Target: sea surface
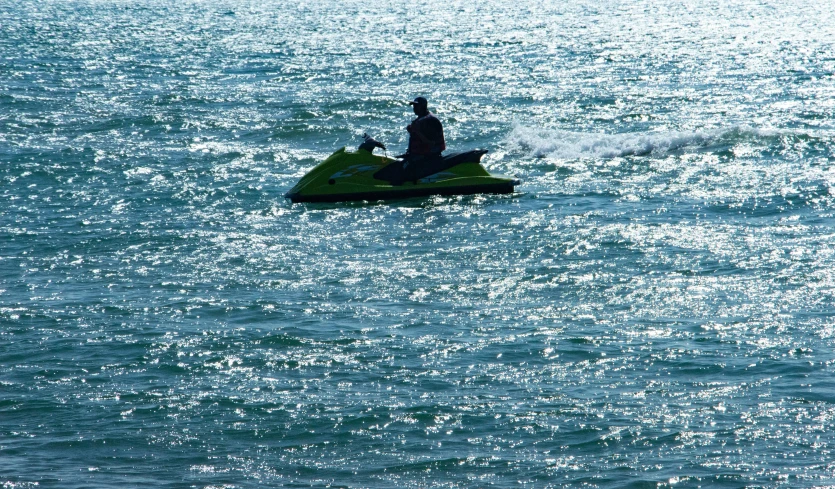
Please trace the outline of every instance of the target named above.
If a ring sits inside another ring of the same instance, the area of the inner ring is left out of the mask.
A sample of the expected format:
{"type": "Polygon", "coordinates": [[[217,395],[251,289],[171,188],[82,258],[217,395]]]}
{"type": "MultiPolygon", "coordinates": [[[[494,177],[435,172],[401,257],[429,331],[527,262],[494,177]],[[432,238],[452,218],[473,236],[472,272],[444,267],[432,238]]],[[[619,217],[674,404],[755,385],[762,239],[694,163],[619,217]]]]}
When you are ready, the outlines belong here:
{"type": "Polygon", "coordinates": [[[0,3],[0,487],[4,489],[337,487],[404,488],[803,488],[835,486],[835,3],[816,0],[610,0],[550,2],[524,0],[320,1],[7,0],[0,3]],[[291,204],[283,195],[305,172],[340,147],[355,148],[365,131],[387,144],[389,156],[405,151],[411,112],[405,102],[421,94],[444,123],[450,151],[487,148],[486,169],[520,178],[516,193],[337,204],[291,204]]]}

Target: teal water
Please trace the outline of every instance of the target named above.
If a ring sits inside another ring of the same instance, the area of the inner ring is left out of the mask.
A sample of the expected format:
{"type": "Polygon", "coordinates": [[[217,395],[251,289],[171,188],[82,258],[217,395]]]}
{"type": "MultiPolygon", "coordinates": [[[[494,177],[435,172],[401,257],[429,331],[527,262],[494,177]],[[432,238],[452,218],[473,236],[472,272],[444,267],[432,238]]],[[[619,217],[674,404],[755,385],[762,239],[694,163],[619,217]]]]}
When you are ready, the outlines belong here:
{"type": "Polygon", "coordinates": [[[835,115],[835,5],[808,1],[601,1],[566,4],[517,0],[399,2],[105,1],[28,1],[0,3],[0,484],[3,488],[506,487],[818,487],[835,485],[835,115]],[[522,179],[515,195],[446,197],[334,205],[291,205],[282,196],[314,164],[369,132],[397,153],[406,148],[407,100],[422,94],[445,124],[450,151],[487,147],[486,168],[522,179]]]}

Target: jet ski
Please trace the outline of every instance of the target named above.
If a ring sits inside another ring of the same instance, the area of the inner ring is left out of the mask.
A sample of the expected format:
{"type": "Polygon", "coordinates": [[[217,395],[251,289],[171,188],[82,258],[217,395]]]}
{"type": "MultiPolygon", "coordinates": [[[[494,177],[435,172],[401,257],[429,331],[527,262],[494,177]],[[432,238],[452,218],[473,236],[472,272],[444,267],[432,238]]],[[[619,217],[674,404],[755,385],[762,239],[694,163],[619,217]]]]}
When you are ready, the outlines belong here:
{"type": "Polygon", "coordinates": [[[304,202],[370,201],[439,195],[498,194],[512,193],[519,180],[508,176],[489,174],[480,163],[481,157],[489,151],[479,149],[416,161],[377,155],[373,153],[376,148],[385,149],[385,145],[364,134],[364,141],[356,151],[347,151],[344,147],[338,150],[303,176],[296,185],[284,195],[294,203],[304,202]]]}

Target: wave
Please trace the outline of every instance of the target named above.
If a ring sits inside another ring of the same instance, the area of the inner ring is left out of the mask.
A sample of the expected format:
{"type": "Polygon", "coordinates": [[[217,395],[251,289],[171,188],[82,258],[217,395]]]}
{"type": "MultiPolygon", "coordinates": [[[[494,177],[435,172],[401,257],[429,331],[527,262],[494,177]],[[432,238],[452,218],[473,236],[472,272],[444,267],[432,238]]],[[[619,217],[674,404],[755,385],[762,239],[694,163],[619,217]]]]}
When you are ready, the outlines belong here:
{"type": "Polygon", "coordinates": [[[598,134],[580,133],[554,129],[544,129],[515,124],[507,139],[511,148],[515,147],[536,157],[548,157],[566,159],[597,158],[607,159],[630,156],[660,155],[689,148],[709,148],[718,146],[726,147],[742,140],[778,139],[782,134],[775,130],[754,129],[746,126],[738,126],[722,129],[703,130],[688,132],[654,132],[607,134],[598,134]]]}

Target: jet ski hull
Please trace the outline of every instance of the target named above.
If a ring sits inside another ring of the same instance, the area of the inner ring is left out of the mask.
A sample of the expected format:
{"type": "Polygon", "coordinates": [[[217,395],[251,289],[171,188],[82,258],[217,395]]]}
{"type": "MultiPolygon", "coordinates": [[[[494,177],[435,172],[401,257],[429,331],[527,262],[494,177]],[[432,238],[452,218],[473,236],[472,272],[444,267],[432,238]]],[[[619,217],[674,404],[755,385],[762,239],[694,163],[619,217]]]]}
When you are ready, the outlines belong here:
{"type": "Polygon", "coordinates": [[[326,202],[387,200],[439,195],[502,194],[512,193],[519,181],[515,178],[489,174],[478,161],[486,151],[474,151],[451,155],[423,165],[416,171],[407,171],[408,179],[393,177],[397,175],[402,161],[376,155],[364,149],[349,153],[343,147],[307,173],[285,196],[293,202],[326,202]]]}
{"type": "Polygon", "coordinates": [[[515,185],[511,182],[501,182],[499,183],[487,183],[480,185],[473,185],[438,187],[426,188],[418,185],[412,186],[408,185],[394,189],[379,189],[367,191],[357,191],[353,192],[315,195],[288,194],[287,196],[293,203],[302,202],[321,202],[370,201],[400,199],[438,195],[506,194],[513,193],[515,185]]]}

